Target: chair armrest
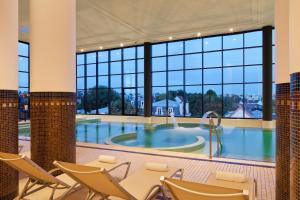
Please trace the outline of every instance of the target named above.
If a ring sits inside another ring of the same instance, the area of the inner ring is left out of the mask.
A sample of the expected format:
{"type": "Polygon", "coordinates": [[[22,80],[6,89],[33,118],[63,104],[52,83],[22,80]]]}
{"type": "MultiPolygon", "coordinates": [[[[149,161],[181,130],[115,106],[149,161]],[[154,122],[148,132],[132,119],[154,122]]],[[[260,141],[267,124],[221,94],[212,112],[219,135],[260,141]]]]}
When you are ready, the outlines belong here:
{"type": "Polygon", "coordinates": [[[171,179],[172,177],[176,178],[174,177],[179,174],[179,179],[182,180],[183,179],[184,169],[182,168],[177,170],[176,170],[172,176],[171,175],[171,179]]]}
{"type": "Polygon", "coordinates": [[[158,189],[159,192],[160,190],[163,194],[164,200],[165,198],[165,193],[164,193],[161,185],[153,185],[149,190],[143,199],[144,200],[148,200],[152,199],[153,195],[158,193],[153,193],[152,195],[152,192],[156,189],[158,189]]]}
{"type": "Polygon", "coordinates": [[[128,174],[131,164],[131,162],[123,162],[125,163],[120,163],[122,164],[117,165],[109,170],[107,171],[110,172],[111,172],[123,166],[127,166],[126,169],[125,173],[122,179],[122,180],[126,178],[128,174]]]}

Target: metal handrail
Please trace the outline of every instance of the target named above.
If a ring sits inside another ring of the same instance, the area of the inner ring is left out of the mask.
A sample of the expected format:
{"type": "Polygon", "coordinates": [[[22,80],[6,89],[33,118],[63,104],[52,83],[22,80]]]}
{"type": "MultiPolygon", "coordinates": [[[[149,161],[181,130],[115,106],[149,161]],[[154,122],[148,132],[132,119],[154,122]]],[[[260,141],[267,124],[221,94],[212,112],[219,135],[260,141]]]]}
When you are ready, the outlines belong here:
{"type": "Polygon", "coordinates": [[[217,128],[221,127],[220,126],[216,127],[212,118],[210,116],[209,121],[209,130],[210,140],[210,144],[209,148],[210,148],[209,158],[212,159],[212,138],[213,130],[215,130],[217,138],[217,145],[218,151],[217,149],[218,155],[219,156],[220,156],[222,148],[222,144],[221,142],[220,135],[218,133],[217,128]]]}

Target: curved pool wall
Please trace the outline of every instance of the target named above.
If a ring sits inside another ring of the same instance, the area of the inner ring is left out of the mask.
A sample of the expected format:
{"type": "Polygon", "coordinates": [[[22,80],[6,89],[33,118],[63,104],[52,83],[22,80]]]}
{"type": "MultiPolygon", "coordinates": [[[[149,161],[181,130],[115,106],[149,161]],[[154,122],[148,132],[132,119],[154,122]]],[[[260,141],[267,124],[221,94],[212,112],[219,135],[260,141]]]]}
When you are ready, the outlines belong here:
{"type": "MultiPolygon", "coordinates": [[[[194,152],[204,147],[205,143],[205,139],[203,137],[199,136],[195,136],[196,140],[196,142],[189,144],[185,145],[181,145],[177,146],[169,147],[151,148],[154,149],[167,151],[184,152],[194,152]]],[[[138,134],[136,133],[126,133],[128,134],[124,134],[116,136],[109,138],[105,141],[105,144],[111,145],[124,146],[119,143],[126,142],[132,140],[137,140],[138,134]]]]}
{"type": "MultiPolygon", "coordinates": [[[[82,121],[76,125],[76,133],[77,141],[81,142],[92,143],[105,144],[105,141],[109,138],[130,133],[136,133],[138,140],[121,141],[120,144],[125,146],[149,148],[157,149],[166,147],[183,146],[195,143],[197,139],[194,137],[199,136],[203,137],[206,142],[203,147],[193,152],[199,154],[204,154],[208,155],[208,148],[209,134],[208,130],[200,131],[199,124],[183,124],[179,123],[179,129],[173,129],[172,125],[156,124],[152,125],[148,124],[134,123],[124,123],[94,122],[87,122],[82,121]],[[190,130],[186,130],[186,128],[190,128],[190,130]]],[[[275,162],[276,135],[274,129],[248,128],[243,128],[227,127],[222,129],[221,139],[222,143],[222,150],[221,157],[230,158],[250,160],[275,162]]],[[[19,136],[30,136],[30,130],[29,126],[19,127],[19,136]]],[[[215,136],[214,138],[213,144],[215,144],[215,136]]],[[[217,145],[213,145],[215,149],[217,145]]]]}

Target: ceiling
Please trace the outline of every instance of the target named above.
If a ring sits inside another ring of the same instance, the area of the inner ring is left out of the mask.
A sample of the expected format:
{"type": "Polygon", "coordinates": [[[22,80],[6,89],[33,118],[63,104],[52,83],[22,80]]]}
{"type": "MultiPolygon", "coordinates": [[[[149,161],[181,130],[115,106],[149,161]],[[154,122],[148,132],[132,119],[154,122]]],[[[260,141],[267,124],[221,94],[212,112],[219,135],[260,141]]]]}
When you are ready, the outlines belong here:
{"type": "MultiPolygon", "coordinates": [[[[195,37],[199,31],[202,36],[207,35],[225,33],[232,27],[235,31],[240,31],[260,28],[267,25],[274,25],[274,0],[77,0],[77,51],[83,50],[86,51],[98,49],[102,46],[104,48],[108,48],[119,47],[121,42],[126,46],[148,42],[166,41],[171,36],[175,39],[195,37]]],[[[20,4],[19,9],[19,40],[28,41],[30,31],[28,27],[28,0],[19,0],[20,4]]]]}

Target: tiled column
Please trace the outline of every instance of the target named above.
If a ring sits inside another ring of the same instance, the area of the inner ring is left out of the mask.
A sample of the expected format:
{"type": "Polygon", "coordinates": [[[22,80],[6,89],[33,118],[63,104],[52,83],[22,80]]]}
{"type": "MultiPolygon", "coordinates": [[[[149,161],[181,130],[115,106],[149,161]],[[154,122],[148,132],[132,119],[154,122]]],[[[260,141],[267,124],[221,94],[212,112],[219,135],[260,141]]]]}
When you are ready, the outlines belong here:
{"type": "Polygon", "coordinates": [[[275,19],[276,41],[276,114],[277,118],[276,123],[276,200],[289,200],[290,171],[290,93],[289,60],[289,46],[288,41],[289,35],[288,31],[289,27],[289,0],[284,1],[280,0],[276,0],[275,9],[275,19]]]}
{"type": "Polygon", "coordinates": [[[300,6],[300,0],[290,0],[289,13],[289,36],[290,60],[290,75],[291,79],[290,83],[291,101],[291,107],[290,118],[291,116],[290,125],[290,131],[291,135],[290,142],[291,146],[290,153],[291,159],[290,164],[290,199],[296,200],[300,199],[300,19],[300,14],[299,10],[300,6]]]}
{"type": "Polygon", "coordinates": [[[47,170],[54,168],[52,164],[54,160],[59,160],[69,162],[76,162],[75,131],[75,108],[76,104],[75,85],[75,74],[76,34],[75,30],[76,10],[76,0],[70,0],[57,1],[49,0],[30,0],[29,3],[30,32],[31,76],[30,82],[31,86],[31,108],[30,112],[31,118],[31,151],[32,159],[39,165],[47,170]]]}
{"type": "MultiPolygon", "coordinates": [[[[0,72],[0,152],[18,153],[18,0],[1,0],[0,3],[0,72]]],[[[18,172],[12,169],[12,168],[0,161],[0,200],[13,199],[18,194],[18,172]]]]}

